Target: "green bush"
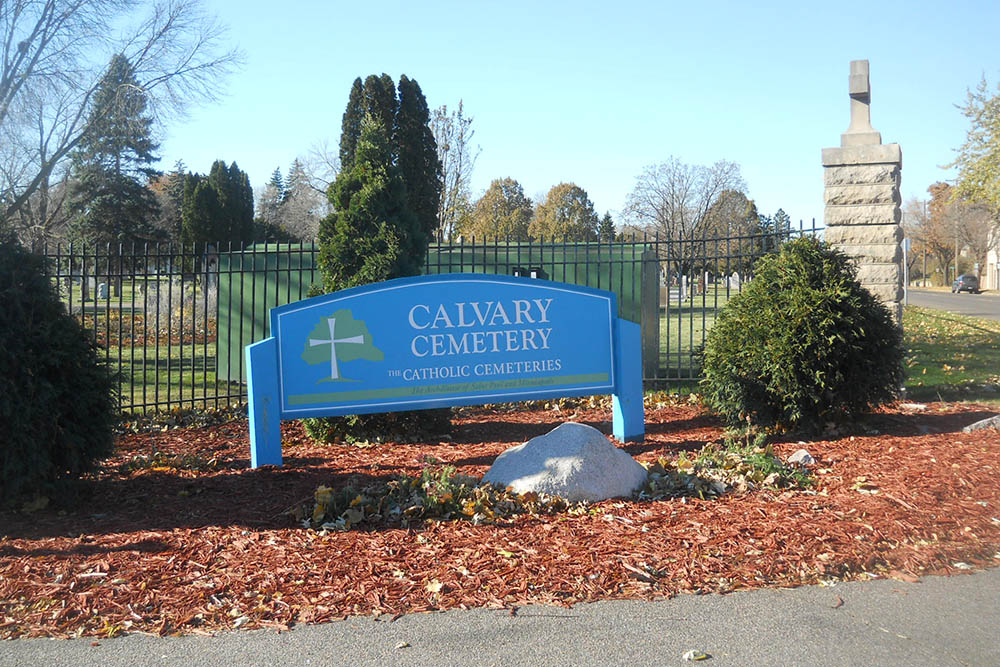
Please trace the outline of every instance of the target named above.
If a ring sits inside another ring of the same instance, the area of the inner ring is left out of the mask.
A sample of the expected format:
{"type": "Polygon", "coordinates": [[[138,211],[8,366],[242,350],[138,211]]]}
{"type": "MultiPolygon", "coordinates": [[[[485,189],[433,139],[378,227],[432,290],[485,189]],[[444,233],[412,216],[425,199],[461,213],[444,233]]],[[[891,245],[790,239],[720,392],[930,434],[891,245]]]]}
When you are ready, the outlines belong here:
{"type": "Polygon", "coordinates": [[[707,337],[704,360],[703,396],[708,406],[732,424],[818,431],[896,398],[904,380],[902,332],[887,309],[856,281],[856,270],[846,255],[809,236],[785,244],[780,253],[760,259],[754,279],[727,305],[707,337]]]}
{"type": "Polygon", "coordinates": [[[47,494],[55,484],[90,470],[113,450],[113,428],[117,419],[115,385],[105,366],[99,362],[94,344],[79,323],[66,313],[56,290],[44,273],[43,259],[30,253],[11,240],[0,240],[0,422],[3,426],[3,439],[0,445],[0,497],[7,502],[27,494],[47,494]]]}

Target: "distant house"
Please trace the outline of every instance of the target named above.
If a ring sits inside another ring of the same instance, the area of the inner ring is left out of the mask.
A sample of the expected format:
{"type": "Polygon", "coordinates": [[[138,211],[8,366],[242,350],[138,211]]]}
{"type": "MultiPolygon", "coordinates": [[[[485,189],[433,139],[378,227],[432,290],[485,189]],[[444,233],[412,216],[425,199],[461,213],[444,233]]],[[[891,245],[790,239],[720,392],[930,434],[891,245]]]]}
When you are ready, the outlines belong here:
{"type": "MultiPolygon", "coordinates": [[[[1000,243],[994,243],[994,248],[987,252],[985,270],[981,276],[981,288],[993,291],[1000,291],[1000,251],[997,247],[1000,243]]],[[[994,234],[1000,234],[1000,229],[994,228],[994,234]]]]}

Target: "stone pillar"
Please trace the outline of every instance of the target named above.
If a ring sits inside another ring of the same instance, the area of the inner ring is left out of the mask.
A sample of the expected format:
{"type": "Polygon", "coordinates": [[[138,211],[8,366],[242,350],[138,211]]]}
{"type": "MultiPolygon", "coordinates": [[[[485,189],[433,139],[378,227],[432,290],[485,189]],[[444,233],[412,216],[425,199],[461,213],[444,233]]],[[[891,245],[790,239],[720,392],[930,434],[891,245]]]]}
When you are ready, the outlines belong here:
{"type": "Polygon", "coordinates": [[[851,123],[847,131],[841,135],[841,147],[822,149],[822,163],[824,168],[825,240],[855,259],[859,281],[887,306],[897,322],[901,322],[903,293],[902,252],[900,244],[903,237],[900,206],[901,150],[898,144],[881,144],[881,135],[870,125],[870,93],[868,60],[850,63],[849,89],[851,101],[851,123]]]}

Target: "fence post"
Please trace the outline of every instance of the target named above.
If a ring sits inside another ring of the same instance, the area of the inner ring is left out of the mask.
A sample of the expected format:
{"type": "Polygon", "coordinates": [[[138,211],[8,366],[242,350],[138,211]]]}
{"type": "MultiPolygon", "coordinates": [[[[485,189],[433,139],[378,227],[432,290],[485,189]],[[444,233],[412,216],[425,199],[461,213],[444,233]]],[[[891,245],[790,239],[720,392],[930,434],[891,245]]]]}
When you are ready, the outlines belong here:
{"type": "Polygon", "coordinates": [[[641,314],[640,319],[643,325],[641,342],[643,363],[642,374],[644,378],[653,378],[657,376],[659,367],[659,330],[660,326],[659,309],[659,281],[660,267],[656,249],[647,246],[642,255],[641,262],[640,292],[641,296],[641,314]]]}

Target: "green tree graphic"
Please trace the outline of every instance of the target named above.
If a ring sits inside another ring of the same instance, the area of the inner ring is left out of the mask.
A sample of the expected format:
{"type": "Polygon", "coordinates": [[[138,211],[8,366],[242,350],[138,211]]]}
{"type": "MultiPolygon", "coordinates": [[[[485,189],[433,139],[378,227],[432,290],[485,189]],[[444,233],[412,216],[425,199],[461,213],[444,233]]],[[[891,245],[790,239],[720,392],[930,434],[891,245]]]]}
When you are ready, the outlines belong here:
{"type": "Polygon", "coordinates": [[[330,376],[320,382],[339,381],[351,381],[340,374],[339,363],[362,359],[373,361],[384,361],[384,353],[374,345],[373,338],[363,320],[355,320],[349,309],[341,309],[321,319],[307,338],[301,358],[310,365],[329,364],[330,376]]]}

